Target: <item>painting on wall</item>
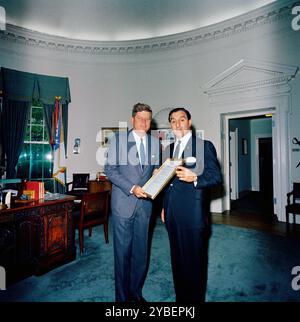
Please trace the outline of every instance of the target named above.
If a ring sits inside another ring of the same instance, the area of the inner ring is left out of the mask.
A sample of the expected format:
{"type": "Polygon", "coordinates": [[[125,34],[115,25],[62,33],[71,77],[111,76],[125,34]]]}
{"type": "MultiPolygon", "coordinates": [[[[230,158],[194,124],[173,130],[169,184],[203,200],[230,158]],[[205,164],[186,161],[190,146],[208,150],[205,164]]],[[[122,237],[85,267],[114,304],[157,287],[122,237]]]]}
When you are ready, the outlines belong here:
{"type": "Polygon", "coordinates": [[[196,137],[200,139],[204,140],[204,130],[196,130],[196,137]]]}
{"type": "Polygon", "coordinates": [[[156,137],[160,140],[174,140],[174,135],[171,129],[167,128],[165,129],[161,129],[151,130],[151,134],[155,137],[156,137]]]}
{"type": "Polygon", "coordinates": [[[169,128],[165,128],[161,129],[151,130],[151,135],[159,139],[163,147],[165,147],[175,141],[175,137],[172,130],[169,128]]]}

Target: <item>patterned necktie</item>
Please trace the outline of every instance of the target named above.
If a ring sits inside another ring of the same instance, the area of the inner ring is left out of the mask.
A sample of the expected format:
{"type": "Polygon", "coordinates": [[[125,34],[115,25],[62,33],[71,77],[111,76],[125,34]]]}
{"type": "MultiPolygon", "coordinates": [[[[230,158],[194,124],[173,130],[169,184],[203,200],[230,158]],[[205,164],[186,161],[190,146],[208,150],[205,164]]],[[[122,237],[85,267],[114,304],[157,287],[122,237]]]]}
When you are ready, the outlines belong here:
{"type": "Polygon", "coordinates": [[[173,155],[173,158],[179,158],[180,147],[181,141],[179,140],[178,139],[175,151],[173,155]]]}
{"type": "Polygon", "coordinates": [[[141,167],[142,171],[146,162],[146,157],[144,145],[143,140],[143,138],[141,138],[140,145],[140,157],[141,167]]]}

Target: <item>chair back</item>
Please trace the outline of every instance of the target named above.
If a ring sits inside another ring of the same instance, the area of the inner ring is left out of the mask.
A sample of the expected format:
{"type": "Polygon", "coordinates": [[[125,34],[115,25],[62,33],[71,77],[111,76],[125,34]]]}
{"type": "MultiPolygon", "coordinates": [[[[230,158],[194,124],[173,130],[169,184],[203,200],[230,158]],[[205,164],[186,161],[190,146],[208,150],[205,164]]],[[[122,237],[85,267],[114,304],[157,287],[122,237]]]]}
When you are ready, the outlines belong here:
{"type": "Polygon", "coordinates": [[[295,203],[296,199],[300,199],[300,183],[293,183],[293,203],[295,203]]]}
{"type": "Polygon", "coordinates": [[[73,173],[73,177],[72,188],[73,191],[84,190],[88,191],[88,186],[90,175],[89,173],[73,173]]]}

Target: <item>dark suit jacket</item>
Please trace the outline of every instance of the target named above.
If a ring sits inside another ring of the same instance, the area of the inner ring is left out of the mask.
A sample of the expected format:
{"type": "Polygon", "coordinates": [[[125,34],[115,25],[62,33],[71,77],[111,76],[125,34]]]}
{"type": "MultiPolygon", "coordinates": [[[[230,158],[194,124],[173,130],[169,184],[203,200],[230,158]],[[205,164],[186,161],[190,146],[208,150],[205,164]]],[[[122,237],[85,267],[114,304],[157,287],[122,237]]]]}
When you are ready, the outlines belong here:
{"type": "MultiPolygon", "coordinates": [[[[164,198],[164,204],[166,219],[171,212],[176,214],[175,216],[176,224],[189,228],[204,228],[207,224],[207,216],[209,212],[210,204],[209,193],[208,188],[215,186],[221,183],[222,179],[220,167],[214,146],[210,141],[204,141],[192,136],[187,144],[183,153],[183,158],[190,156],[196,157],[196,164],[191,166],[185,166],[196,173],[198,178],[196,188],[194,183],[189,183],[179,180],[177,176],[173,178],[165,191],[164,198]]],[[[173,155],[174,144],[171,144],[164,154],[164,158],[173,155]]]]}

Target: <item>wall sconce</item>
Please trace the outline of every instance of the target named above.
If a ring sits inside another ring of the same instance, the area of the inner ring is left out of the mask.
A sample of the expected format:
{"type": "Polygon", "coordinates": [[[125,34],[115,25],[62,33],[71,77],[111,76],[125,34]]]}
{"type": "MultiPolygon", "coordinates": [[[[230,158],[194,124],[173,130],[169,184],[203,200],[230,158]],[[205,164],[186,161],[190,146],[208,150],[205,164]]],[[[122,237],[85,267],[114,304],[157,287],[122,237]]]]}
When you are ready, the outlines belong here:
{"type": "Polygon", "coordinates": [[[76,138],[75,141],[73,148],[73,153],[75,154],[79,154],[80,152],[80,138],[76,138]]]}

